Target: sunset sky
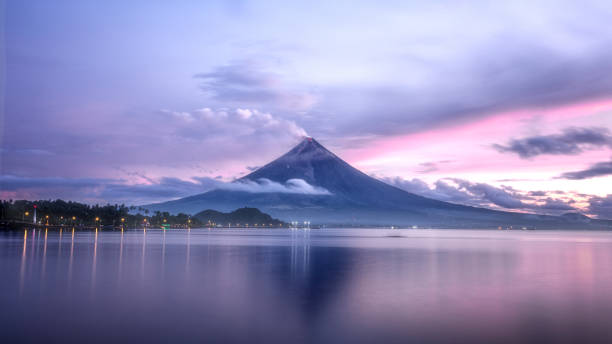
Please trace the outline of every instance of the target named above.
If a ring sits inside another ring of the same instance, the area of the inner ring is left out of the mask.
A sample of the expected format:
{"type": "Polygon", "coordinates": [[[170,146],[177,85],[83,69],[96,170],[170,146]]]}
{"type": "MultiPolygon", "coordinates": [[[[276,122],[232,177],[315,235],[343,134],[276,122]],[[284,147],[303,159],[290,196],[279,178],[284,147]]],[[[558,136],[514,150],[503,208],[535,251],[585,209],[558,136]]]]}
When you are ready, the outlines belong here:
{"type": "Polygon", "coordinates": [[[61,198],[89,202],[142,204],[202,193],[220,182],[229,182],[281,155],[308,134],[349,163],[367,173],[406,190],[441,200],[508,210],[554,214],[576,211],[601,218],[612,218],[612,6],[609,1],[514,1],[508,2],[460,1],[308,1],[301,4],[278,1],[3,1],[3,31],[0,39],[3,83],[1,87],[0,198],[35,199],[61,198]]]}

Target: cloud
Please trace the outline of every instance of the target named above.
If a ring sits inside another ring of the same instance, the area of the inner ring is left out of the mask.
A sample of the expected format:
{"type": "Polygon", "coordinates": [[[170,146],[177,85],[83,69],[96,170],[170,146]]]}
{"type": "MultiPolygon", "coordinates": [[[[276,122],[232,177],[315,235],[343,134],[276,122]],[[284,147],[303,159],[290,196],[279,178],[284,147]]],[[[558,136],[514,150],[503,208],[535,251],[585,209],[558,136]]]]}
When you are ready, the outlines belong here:
{"type": "Polygon", "coordinates": [[[201,81],[200,88],[212,99],[224,104],[254,104],[267,107],[287,109],[297,112],[308,110],[315,104],[316,98],[312,93],[294,90],[287,86],[279,75],[266,71],[262,65],[251,61],[239,61],[231,64],[219,66],[208,72],[195,74],[195,78],[201,81]]]}
{"type": "Polygon", "coordinates": [[[85,178],[21,177],[3,174],[0,178],[0,197],[4,199],[20,197],[30,199],[52,199],[61,198],[92,203],[116,202],[134,204],[142,204],[170,200],[202,193],[215,189],[220,189],[258,193],[283,193],[321,195],[331,195],[329,191],[323,188],[311,185],[301,179],[290,179],[283,184],[264,179],[255,181],[247,180],[240,180],[232,182],[223,182],[217,178],[201,177],[194,177],[189,180],[169,177],[154,179],[145,177],[146,183],[131,183],[121,179],[85,178]]]}
{"type": "Polygon", "coordinates": [[[393,178],[381,178],[383,181],[407,191],[427,197],[435,199],[449,202],[466,204],[478,206],[485,206],[496,205],[506,208],[520,208],[524,206],[516,197],[510,194],[505,190],[487,184],[479,183],[472,183],[465,180],[457,179],[441,179],[436,181],[432,187],[420,179],[415,178],[411,180],[407,180],[399,177],[393,178]]]}
{"type": "Polygon", "coordinates": [[[587,168],[583,170],[562,173],[558,178],[562,179],[579,180],[592,178],[610,175],[612,175],[612,159],[611,161],[599,162],[594,164],[587,168]]]}
{"type": "Polygon", "coordinates": [[[150,182],[131,184],[121,179],[91,178],[66,178],[44,177],[21,177],[3,174],[0,178],[0,194],[1,198],[16,197],[31,199],[52,199],[61,198],[82,201],[90,203],[107,202],[124,202],[132,204],[145,203],[160,201],[188,196],[208,191],[223,183],[215,179],[204,177],[197,177],[190,181],[167,177],[163,177],[158,180],[149,179],[150,182]]]}
{"type": "MultiPolygon", "coordinates": [[[[217,175],[222,173],[226,179],[244,170],[244,166],[252,166],[273,158],[299,142],[308,133],[293,121],[271,113],[249,108],[223,108],[215,109],[204,107],[188,111],[160,110],[153,112],[135,112],[115,122],[122,124],[111,127],[99,126],[92,128],[85,126],[84,120],[78,118],[71,124],[71,129],[66,131],[60,125],[52,126],[44,133],[8,138],[10,145],[0,152],[0,174],[26,176],[52,176],[75,177],[89,176],[134,179],[126,171],[146,171],[149,176],[158,178],[171,175],[184,179],[196,175],[217,175]],[[11,148],[13,146],[32,147],[28,152],[11,148]],[[43,154],[37,153],[42,149],[50,153],[43,154]]],[[[11,137],[16,134],[10,130],[11,137]]]]}
{"type": "Polygon", "coordinates": [[[544,200],[544,203],[537,206],[536,209],[550,210],[559,211],[575,211],[576,209],[567,202],[562,200],[556,199],[548,198],[544,200]]]}
{"type": "Polygon", "coordinates": [[[500,188],[484,183],[475,183],[459,179],[452,179],[458,186],[459,190],[464,191],[475,197],[488,201],[498,206],[509,209],[517,209],[526,208],[526,205],[521,200],[517,193],[508,188],[500,188]]]}
{"type": "Polygon", "coordinates": [[[447,44],[446,48],[434,49],[429,46],[437,46],[435,34],[447,36],[448,32],[432,32],[430,40],[415,38],[415,43],[406,45],[404,57],[393,60],[395,74],[386,78],[386,83],[354,84],[323,88],[321,103],[314,109],[332,114],[349,113],[351,116],[333,116],[324,125],[335,125],[337,134],[384,136],[417,132],[471,122],[499,113],[528,109],[537,117],[539,109],[596,100],[612,96],[612,81],[603,75],[602,71],[612,70],[612,52],[608,48],[612,42],[603,21],[588,23],[590,34],[581,35],[587,32],[555,23],[556,34],[547,33],[534,35],[519,30],[503,31],[497,27],[485,37],[467,34],[472,40],[447,44]],[[554,45],[551,36],[565,34],[564,50],[554,45]],[[581,46],[587,37],[593,38],[592,44],[587,47],[581,46]]]}
{"type": "Polygon", "coordinates": [[[429,196],[433,195],[431,190],[428,184],[421,180],[416,178],[410,180],[399,177],[378,177],[372,174],[372,177],[377,178],[388,184],[392,185],[404,190],[421,195],[425,196],[429,196]]]}
{"type": "Polygon", "coordinates": [[[196,178],[192,181],[169,177],[163,177],[156,181],[150,184],[137,184],[115,183],[104,184],[96,197],[103,199],[122,200],[126,202],[133,202],[142,203],[154,201],[162,201],[184,197],[209,191],[218,186],[221,183],[215,179],[202,177],[196,178]]]}
{"type": "Polygon", "coordinates": [[[419,169],[415,172],[424,174],[428,173],[438,171],[440,165],[445,164],[452,162],[451,160],[443,160],[439,161],[425,162],[419,164],[419,169]]]}
{"type": "Polygon", "coordinates": [[[573,155],[578,154],[587,149],[594,149],[604,147],[612,147],[612,136],[606,128],[567,128],[560,134],[527,137],[522,139],[514,139],[505,145],[495,144],[492,147],[503,153],[516,153],[522,158],[529,158],[544,154],[561,155],[573,155]]]}
{"type": "Polygon", "coordinates": [[[265,178],[261,178],[256,181],[248,180],[240,180],[230,183],[220,184],[217,188],[235,191],[240,191],[254,193],[290,193],[316,195],[332,195],[329,191],[321,187],[311,185],[302,179],[290,179],[285,182],[285,184],[278,183],[265,178]]]}
{"type": "Polygon", "coordinates": [[[9,153],[27,155],[37,156],[44,155],[53,155],[55,154],[51,152],[43,149],[16,149],[4,148],[0,147],[0,154],[3,153],[9,153]]]}
{"type": "MultiPolygon", "coordinates": [[[[608,97],[612,94],[612,82],[605,72],[612,69],[610,15],[612,6],[604,1],[581,3],[567,0],[530,3],[511,1],[491,5],[484,2],[441,2],[363,3],[330,7],[320,3],[286,6],[265,5],[253,6],[239,21],[199,4],[187,9],[163,9],[154,20],[141,22],[138,31],[132,21],[119,21],[114,29],[123,34],[119,37],[103,26],[91,28],[100,36],[95,49],[81,49],[77,59],[87,70],[100,70],[100,73],[84,73],[70,64],[71,49],[60,49],[55,54],[41,53],[40,46],[50,45],[79,48],[84,43],[61,30],[52,35],[34,34],[23,40],[9,39],[9,81],[20,106],[29,110],[45,108],[45,104],[85,102],[105,95],[105,99],[123,102],[119,109],[135,106],[159,108],[158,101],[193,103],[197,92],[190,98],[185,91],[194,80],[180,75],[194,75],[202,88],[216,103],[213,107],[253,107],[270,111],[269,105],[285,104],[285,108],[314,108],[319,128],[307,127],[316,136],[323,132],[387,134],[411,132],[473,120],[501,111],[552,106],[608,97]],[[166,35],[156,35],[159,44],[153,45],[141,37],[143,32],[157,32],[162,26],[166,35]],[[127,59],[121,64],[110,58],[118,51],[127,59]],[[33,91],[46,96],[27,102],[33,91]],[[296,49],[271,49],[270,45],[291,46],[296,49]],[[263,65],[253,60],[274,61],[275,65],[263,65]],[[310,89],[318,90],[315,103],[310,89]],[[368,17],[367,26],[359,19],[368,17]],[[118,75],[125,81],[116,83],[118,75]],[[150,50],[161,46],[163,51],[150,50]]],[[[53,28],[53,21],[70,12],[59,6],[40,22],[53,28]]],[[[34,19],[11,22],[13,32],[20,32],[34,19]]],[[[21,116],[35,111],[16,112],[14,100],[6,111],[21,116]]],[[[62,30],[74,30],[79,23],[67,20],[62,30]]],[[[85,12],[78,18],[95,19],[101,14],[85,12]]],[[[135,8],[126,8],[127,13],[138,13],[135,8]]],[[[28,18],[34,11],[19,13],[28,18]]],[[[44,111],[37,119],[49,117],[44,111]]]]}
{"type": "Polygon", "coordinates": [[[111,179],[81,178],[66,178],[52,177],[30,178],[22,177],[11,175],[2,175],[0,178],[0,190],[5,191],[14,191],[22,189],[34,189],[43,187],[46,188],[84,188],[97,187],[105,183],[112,181],[111,179]]]}
{"type": "MultiPolygon", "coordinates": [[[[202,177],[194,177],[188,180],[166,177],[155,179],[147,178],[147,183],[132,183],[119,179],[71,178],[32,178],[3,175],[0,179],[0,197],[4,199],[13,198],[44,199],[62,198],[92,203],[113,203],[144,204],[180,198],[218,189],[256,193],[279,193],[321,195],[332,195],[328,190],[308,183],[301,179],[291,179],[283,183],[262,179],[255,181],[242,179],[232,182],[223,182],[216,178],[202,177]]],[[[399,177],[393,178],[380,178],[385,182],[410,192],[430,198],[461,204],[505,210],[516,210],[557,215],[566,212],[580,210],[575,204],[575,196],[584,199],[590,205],[582,211],[604,218],[612,217],[610,210],[612,195],[607,198],[582,194],[571,195],[558,191],[519,191],[506,186],[499,187],[483,183],[476,183],[461,179],[448,178],[436,181],[432,186],[419,179],[406,180],[399,177]]]]}
{"type": "Polygon", "coordinates": [[[612,219],[612,196],[610,194],[604,197],[594,196],[589,199],[589,204],[588,209],[589,213],[603,219],[612,219]]]}
{"type": "Polygon", "coordinates": [[[181,112],[165,110],[161,110],[161,112],[176,120],[175,125],[178,134],[182,136],[200,140],[211,137],[224,137],[231,139],[243,138],[249,136],[259,137],[263,136],[300,138],[307,135],[306,131],[297,125],[293,121],[280,118],[269,113],[253,109],[238,108],[234,110],[214,110],[210,108],[202,108],[188,112],[181,112]]]}
{"type": "MultiPolygon", "coordinates": [[[[448,178],[437,180],[432,186],[419,179],[406,180],[399,177],[393,178],[379,178],[385,182],[412,193],[431,198],[444,201],[481,207],[485,207],[504,210],[513,210],[526,211],[557,215],[569,211],[576,211],[576,207],[571,204],[575,202],[562,192],[532,191],[520,191],[507,186],[499,187],[484,183],[480,183],[454,178],[448,178]]],[[[589,198],[588,194],[583,196],[589,198]]]]}

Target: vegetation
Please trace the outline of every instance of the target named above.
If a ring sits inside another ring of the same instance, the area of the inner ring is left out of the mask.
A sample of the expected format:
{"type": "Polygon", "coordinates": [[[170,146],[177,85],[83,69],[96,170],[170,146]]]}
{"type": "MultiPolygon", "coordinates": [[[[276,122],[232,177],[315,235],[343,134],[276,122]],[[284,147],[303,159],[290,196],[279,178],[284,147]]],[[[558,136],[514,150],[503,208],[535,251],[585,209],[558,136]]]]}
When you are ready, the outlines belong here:
{"type": "Polygon", "coordinates": [[[3,200],[0,204],[0,219],[7,221],[26,222],[33,222],[34,205],[37,211],[37,222],[45,224],[54,225],[95,226],[99,225],[104,226],[110,225],[119,226],[123,223],[128,227],[139,227],[146,223],[151,226],[160,226],[164,224],[175,227],[191,225],[197,226],[202,224],[196,219],[191,219],[189,215],[183,214],[172,215],[167,212],[156,212],[150,215],[148,210],[140,207],[122,205],[89,205],[76,202],[61,200],[42,200],[36,201],[16,200],[3,200]]]}
{"type": "Polygon", "coordinates": [[[270,215],[263,213],[256,208],[250,208],[244,207],[229,213],[225,213],[212,210],[205,210],[195,215],[194,218],[199,220],[205,225],[216,226],[251,227],[277,227],[286,226],[287,224],[277,219],[272,218],[270,215]]]}

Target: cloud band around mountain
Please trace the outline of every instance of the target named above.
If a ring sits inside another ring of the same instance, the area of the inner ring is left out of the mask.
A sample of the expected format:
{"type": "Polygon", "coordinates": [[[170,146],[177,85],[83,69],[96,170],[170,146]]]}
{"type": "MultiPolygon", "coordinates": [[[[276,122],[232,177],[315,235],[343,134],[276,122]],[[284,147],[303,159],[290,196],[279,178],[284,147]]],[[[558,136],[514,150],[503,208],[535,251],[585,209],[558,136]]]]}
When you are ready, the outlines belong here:
{"type": "Polygon", "coordinates": [[[96,203],[111,199],[117,202],[127,202],[131,204],[147,203],[190,196],[216,189],[221,189],[257,193],[281,193],[319,195],[332,195],[329,191],[324,188],[312,185],[301,179],[290,179],[283,183],[274,182],[268,179],[250,180],[240,180],[232,182],[224,182],[216,178],[202,177],[194,177],[190,180],[168,177],[164,177],[157,180],[147,179],[147,183],[129,183],[125,180],[119,179],[95,178],[66,178],[44,177],[22,177],[10,175],[1,175],[0,180],[0,195],[4,199],[16,198],[13,195],[32,195],[29,199],[61,198],[72,199],[76,198],[89,203],[96,203]]]}
{"type": "Polygon", "coordinates": [[[265,178],[261,178],[256,181],[248,180],[248,179],[236,181],[231,183],[225,183],[218,186],[219,189],[223,189],[235,191],[241,191],[253,193],[291,193],[298,194],[321,195],[332,195],[329,191],[321,187],[311,185],[302,179],[289,179],[284,184],[272,181],[265,178]]]}

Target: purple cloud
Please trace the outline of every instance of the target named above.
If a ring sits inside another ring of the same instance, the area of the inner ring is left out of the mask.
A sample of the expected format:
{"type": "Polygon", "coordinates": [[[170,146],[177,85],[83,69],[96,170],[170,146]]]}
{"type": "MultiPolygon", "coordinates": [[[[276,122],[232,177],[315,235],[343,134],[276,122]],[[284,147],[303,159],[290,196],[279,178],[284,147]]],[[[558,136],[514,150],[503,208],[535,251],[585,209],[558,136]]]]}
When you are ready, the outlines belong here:
{"type": "Polygon", "coordinates": [[[602,162],[598,162],[583,170],[562,173],[558,178],[565,179],[575,180],[579,180],[612,175],[612,161],[606,161],[602,162]]]}
{"type": "MultiPolygon", "coordinates": [[[[393,178],[380,178],[385,182],[412,193],[435,199],[456,203],[507,210],[534,211],[540,213],[553,214],[557,215],[569,211],[576,211],[576,207],[572,205],[573,201],[557,198],[561,196],[566,196],[565,192],[526,191],[516,190],[507,186],[499,187],[484,183],[478,183],[456,178],[447,178],[436,181],[432,187],[423,181],[418,179],[407,180],[399,177],[393,178]]],[[[591,197],[589,194],[584,197],[591,197]]]]}
{"type": "Polygon", "coordinates": [[[588,209],[589,213],[593,214],[599,218],[608,219],[612,219],[612,195],[608,195],[604,197],[596,196],[589,198],[589,204],[588,209]]]}
{"type": "Polygon", "coordinates": [[[548,154],[557,155],[573,155],[578,154],[587,149],[594,149],[604,147],[612,148],[612,136],[607,128],[567,128],[560,134],[538,136],[534,136],[521,139],[514,139],[505,145],[497,144],[492,145],[494,148],[503,153],[516,153],[522,158],[531,158],[540,155],[548,154]]]}
{"type": "Polygon", "coordinates": [[[241,104],[263,106],[270,108],[290,109],[296,113],[310,109],[316,102],[316,97],[311,93],[305,91],[291,90],[288,86],[284,85],[282,79],[279,75],[265,71],[264,66],[247,60],[217,67],[208,72],[195,74],[195,78],[201,81],[200,88],[213,100],[226,104],[241,104]]]}

